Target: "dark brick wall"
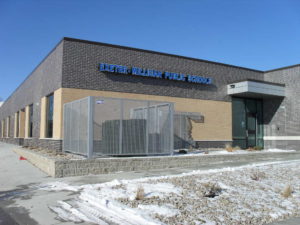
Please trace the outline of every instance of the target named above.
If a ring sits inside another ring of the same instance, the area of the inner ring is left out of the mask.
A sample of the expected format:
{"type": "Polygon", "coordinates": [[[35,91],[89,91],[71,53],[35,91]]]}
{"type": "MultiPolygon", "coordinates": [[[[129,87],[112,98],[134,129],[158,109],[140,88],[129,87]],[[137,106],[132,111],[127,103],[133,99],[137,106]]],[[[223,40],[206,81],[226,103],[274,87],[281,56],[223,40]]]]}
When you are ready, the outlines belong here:
{"type": "MultiPolygon", "coordinates": [[[[12,122],[14,119],[14,113],[23,108],[33,103],[34,107],[33,122],[34,122],[33,133],[34,137],[39,137],[40,109],[40,99],[45,96],[60,88],[61,87],[63,48],[63,42],[60,42],[49,54],[35,69],[31,74],[15,91],[5,102],[1,107],[0,114],[0,120],[8,116],[12,116],[12,122]]],[[[14,128],[10,131],[13,132],[14,128]]]]}
{"type": "Polygon", "coordinates": [[[227,145],[232,145],[232,141],[196,141],[196,146],[201,149],[202,148],[225,148],[226,145],[229,144],[227,145]]]}
{"type": "MultiPolygon", "coordinates": [[[[299,86],[300,80],[300,66],[297,66],[289,68],[267,72],[265,74],[265,80],[273,82],[282,83],[286,85],[285,89],[285,93],[286,97],[277,99],[270,99],[264,100],[264,118],[265,116],[264,135],[267,136],[300,136],[300,90],[299,86]]],[[[295,146],[297,142],[300,149],[300,141],[265,141],[266,147],[273,147],[284,148],[282,147],[290,148],[289,143],[293,146],[295,146]]]]}
{"type": "Polygon", "coordinates": [[[0,141],[3,142],[17,145],[22,146],[23,144],[23,138],[0,138],[0,141]]]}
{"type": "Polygon", "coordinates": [[[3,142],[12,144],[20,146],[29,147],[46,149],[56,151],[62,151],[62,140],[47,139],[31,138],[27,139],[21,138],[14,138],[11,137],[7,138],[0,138],[0,142],[3,142]]]}
{"type": "Polygon", "coordinates": [[[123,92],[148,94],[191,98],[215,100],[226,101],[230,101],[230,97],[227,96],[227,83],[248,78],[263,80],[263,73],[258,71],[203,61],[194,59],[188,59],[183,57],[173,56],[157,53],[105,45],[100,45],[66,40],[64,43],[63,75],[62,86],[66,88],[73,88],[114,91],[123,92]],[[98,65],[102,62],[129,66],[133,66],[164,71],[204,76],[213,78],[213,85],[194,84],[186,82],[173,81],[128,75],[120,75],[109,73],[105,73],[98,71],[98,65]]]}
{"type": "Polygon", "coordinates": [[[267,148],[275,148],[282,149],[295,150],[299,151],[300,149],[300,141],[296,140],[283,140],[269,141],[267,140],[263,142],[267,148]]]}
{"type": "Polygon", "coordinates": [[[9,133],[9,137],[13,138],[14,136],[14,115],[11,115],[10,118],[10,126],[9,133]]]}
{"type": "Polygon", "coordinates": [[[32,137],[36,137],[36,138],[40,137],[40,124],[41,116],[40,118],[41,105],[40,107],[41,102],[33,104],[33,130],[32,134],[33,133],[32,137]]]}

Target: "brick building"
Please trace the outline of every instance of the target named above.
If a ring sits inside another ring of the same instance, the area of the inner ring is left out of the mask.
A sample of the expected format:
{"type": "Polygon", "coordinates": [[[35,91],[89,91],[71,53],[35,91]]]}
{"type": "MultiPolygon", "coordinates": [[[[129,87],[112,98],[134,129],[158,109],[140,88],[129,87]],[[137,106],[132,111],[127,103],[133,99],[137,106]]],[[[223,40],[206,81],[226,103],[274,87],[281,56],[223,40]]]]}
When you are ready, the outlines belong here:
{"type": "Polygon", "coordinates": [[[0,140],[6,142],[27,146],[46,148],[56,150],[62,150],[63,130],[63,104],[89,96],[97,96],[175,102],[175,111],[179,113],[189,113],[201,115],[201,122],[191,119],[191,137],[196,145],[203,148],[212,147],[223,147],[227,143],[245,148],[257,146],[268,148],[274,147],[279,148],[298,149],[300,145],[300,130],[299,99],[298,95],[300,89],[297,85],[300,79],[300,65],[296,65],[269,71],[263,71],[164,53],[108,44],[69,38],[63,38],[55,47],[4,103],[0,109],[0,140]]]}

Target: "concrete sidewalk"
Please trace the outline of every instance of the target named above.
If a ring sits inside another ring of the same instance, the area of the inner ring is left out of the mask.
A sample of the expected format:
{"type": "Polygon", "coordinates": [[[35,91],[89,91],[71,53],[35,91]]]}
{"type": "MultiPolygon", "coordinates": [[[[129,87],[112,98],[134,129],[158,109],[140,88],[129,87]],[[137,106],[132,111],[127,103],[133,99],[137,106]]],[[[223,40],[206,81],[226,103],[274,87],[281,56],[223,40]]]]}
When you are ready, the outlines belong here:
{"type": "MultiPolygon", "coordinates": [[[[50,192],[41,190],[40,187],[49,182],[58,181],[65,182],[74,185],[80,185],[106,182],[115,179],[133,179],[143,177],[159,176],[163,175],[178,174],[185,172],[189,172],[194,169],[184,169],[180,168],[163,170],[157,170],[138,172],[120,172],[108,174],[60,178],[53,178],[48,176],[25,160],[19,160],[19,156],[12,151],[18,146],[2,143],[0,141],[0,225],[54,225],[58,224],[71,225],[75,223],[56,220],[56,215],[48,207],[53,206],[60,200],[64,201],[74,197],[74,195],[70,196],[70,192],[50,192]]],[[[250,161],[246,162],[228,162],[224,163],[220,162],[215,164],[202,166],[200,169],[207,170],[208,169],[239,166],[253,163],[256,161],[250,161]]],[[[300,152],[292,156],[270,159],[270,161],[274,161],[300,159],[300,152]]],[[[288,223],[275,223],[272,225],[287,224],[300,224],[299,219],[294,218],[288,223]]],[[[85,225],[90,223],[79,223],[85,225]]]]}
{"type": "MultiPolygon", "coordinates": [[[[58,200],[65,200],[69,198],[69,192],[57,192],[51,193],[39,190],[39,187],[44,183],[52,182],[57,180],[47,175],[35,167],[25,160],[20,160],[18,155],[12,151],[18,146],[2,143],[0,141],[0,161],[1,159],[0,168],[0,225],[54,225],[58,224],[73,225],[74,223],[60,221],[55,219],[56,215],[50,211],[48,206],[55,205],[58,200]]],[[[77,183],[76,179],[73,180],[68,180],[69,183],[77,183]]],[[[84,178],[82,177],[78,177],[79,180],[84,178]]]]}
{"type": "Polygon", "coordinates": [[[43,172],[38,169],[25,160],[19,160],[19,156],[13,152],[13,149],[17,147],[17,146],[4,143],[0,142],[0,192],[20,188],[22,188],[22,186],[34,183],[40,183],[47,180],[47,181],[52,179],[43,172]]]}

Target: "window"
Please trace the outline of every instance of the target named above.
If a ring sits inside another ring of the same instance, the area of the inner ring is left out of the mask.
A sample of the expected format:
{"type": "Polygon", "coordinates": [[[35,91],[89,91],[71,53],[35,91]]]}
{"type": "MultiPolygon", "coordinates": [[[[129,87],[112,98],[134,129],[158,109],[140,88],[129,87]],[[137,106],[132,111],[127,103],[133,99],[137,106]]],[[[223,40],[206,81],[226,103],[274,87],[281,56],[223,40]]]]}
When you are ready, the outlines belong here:
{"type": "Polygon", "coordinates": [[[32,103],[29,107],[29,117],[28,126],[29,124],[28,129],[28,137],[32,137],[33,135],[33,105],[32,103]]]}
{"type": "Polygon", "coordinates": [[[52,93],[51,95],[47,96],[47,100],[46,117],[46,137],[48,138],[52,138],[53,136],[53,107],[54,97],[52,93]]]}

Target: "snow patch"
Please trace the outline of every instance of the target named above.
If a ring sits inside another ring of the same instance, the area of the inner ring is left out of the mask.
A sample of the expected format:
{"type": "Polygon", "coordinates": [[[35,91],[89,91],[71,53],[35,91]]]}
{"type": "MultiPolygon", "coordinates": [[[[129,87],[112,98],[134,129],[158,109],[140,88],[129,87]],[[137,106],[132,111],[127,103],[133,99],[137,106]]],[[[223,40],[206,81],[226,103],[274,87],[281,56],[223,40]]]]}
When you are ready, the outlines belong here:
{"type": "Polygon", "coordinates": [[[45,185],[44,185],[40,188],[41,190],[54,191],[69,191],[76,192],[80,190],[81,189],[80,186],[72,186],[68,184],[61,182],[51,182],[53,183],[48,183],[45,185]]]}
{"type": "Polygon", "coordinates": [[[183,174],[130,180],[115,180],[106,183],[77,186],[73,186],[60,182],[48,183],[43,190],[56,191],[66,190],[78,192],[78,197],[73,198],[72,203],[59,201],[57,206],[50,207],[61,219],[76,222],[84,221],[105,225],[109,223],[131,225],[136,224],[141,225],[170,224],[187,222],[185,224],[233,224],[239,222],[243,224],[258,224],[267,223],[298,214],[300,210],[300,160],[282,161],[262,163],[256,163],[239,167],[204,170],[198,170],[183,174]],[[214,198],[206,198],[202,195],[206,184],[215,184],[223,189],[220,195],[214,198]],[[281,192],[288,183],[295,189],[291,197],[287,198],[282,197],[281,192]],[[136,192],[139,187],[144,189],[144,200],[135,200],[136,192]],[[258,172],[266,174],[257,180],[252,180],[251,175],[258,172]]]}
{"type": "Polygon", "coordinates": [[[264,151],[267,152],[294,152],[297,150],[290,150],[276,149],[265,149],[267,150],[263,150],[264,153],[264,151]]]}
{"type": "Polygon", "coordinates": [[[151,214],[157,214],[162,215],[168,217],[174,216],[178,214],[180,214],[179,210],[178,210],[173,207],[162,206],[152,205],[144,205],[140,204],[139,206],[138,204],[138,208],[145,211],[145,210],[151,214]]]}

